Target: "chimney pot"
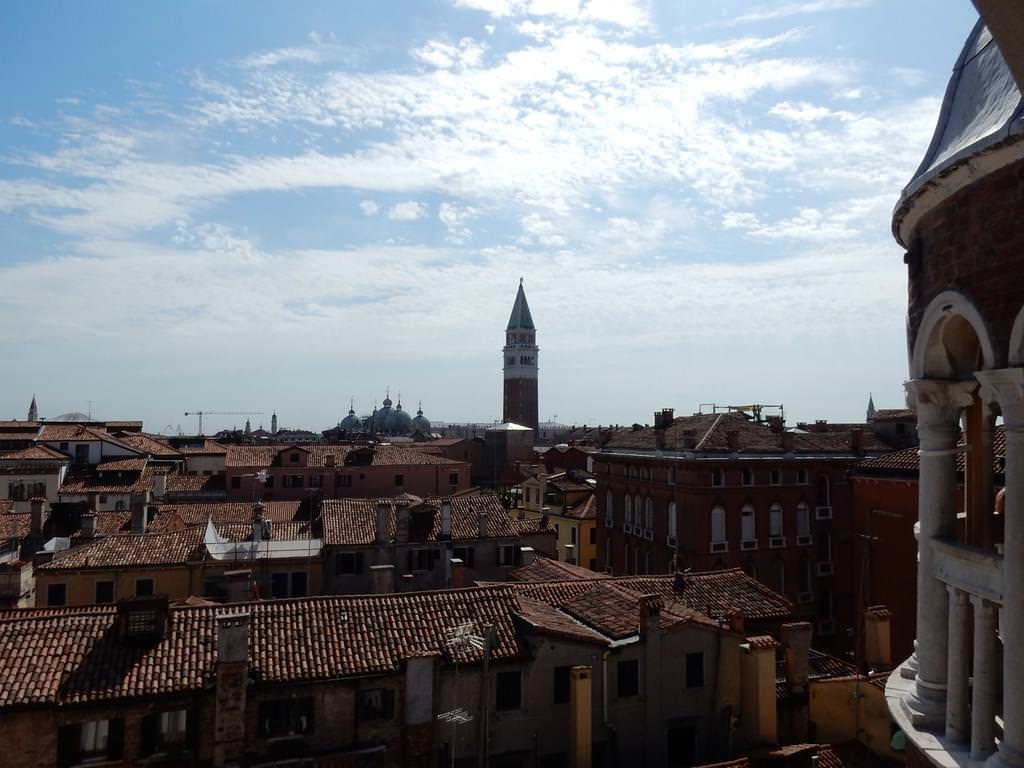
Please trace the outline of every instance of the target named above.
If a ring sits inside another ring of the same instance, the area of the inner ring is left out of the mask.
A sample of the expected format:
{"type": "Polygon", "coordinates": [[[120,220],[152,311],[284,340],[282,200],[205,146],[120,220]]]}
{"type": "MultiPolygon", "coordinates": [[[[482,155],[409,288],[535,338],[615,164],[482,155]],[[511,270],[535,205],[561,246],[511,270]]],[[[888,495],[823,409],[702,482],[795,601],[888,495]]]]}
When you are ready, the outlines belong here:
{"type": "Polygon", "coordinates": [[[166,495],[167,474],[163,472],[159,472],[153,475],[153,497],[163,499],[166,495]]]}

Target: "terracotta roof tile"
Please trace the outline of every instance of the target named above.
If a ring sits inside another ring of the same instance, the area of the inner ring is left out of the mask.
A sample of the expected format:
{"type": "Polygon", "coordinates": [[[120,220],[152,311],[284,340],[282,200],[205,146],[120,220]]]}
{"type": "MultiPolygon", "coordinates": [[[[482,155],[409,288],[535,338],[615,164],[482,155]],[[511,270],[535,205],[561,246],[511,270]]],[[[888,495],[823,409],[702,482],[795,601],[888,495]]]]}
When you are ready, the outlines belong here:
{"type": "Polygon", "coordinates": [[[213,685],[215,677],[216,617],[243,609],[251,613],[249,673],[254,684],[310,681],[398,671],[404,658],[437,653],[449,664],[456,655],[461,663],[478,662],[481,652],[468,645],[457,649],[450,641],[452,628],[464,624],[471,633],[480,634],[485,621],[495,626],[496,638],[492,659],[524,658],[528,653],[515,626],[515,616],[521,608],[513,592],[504,586],[394,595],[307,598],[242,604],[172,608],[169,634],[163,641],[137,645],[119,642],[111,628],[117,615],[109,609],[6,612],[0,620],[0,707],[80,703],[203,690],[213,685]]]}
{"type": "Polygon", "coordinates": [[[509,574],[510,580],[524,582],[539,582],[573,580],[590,580],[612,578],[606,574],[593,571],[582,566],[567,563],[551,558],[538,556],[529,564],[512,570],[509,574]]]}
{"type": "Polygon", "coordinates": [[[61,495],[82,495],[91,493],[106,494],[141,494],[153,488],[152,470],[148,468],[142,472],[132,471],[125,471],[118,477],[112,477],[108,474],[100,477],[91,474],[85,475],[70,475],[66,477],[59,491],[61,495]]]}
{"type": "Polygon", "coordinates": [[[166,489],[168,494],[186,495],[191,494],[224,494],[225,488],[224,475],[173,474],[167,476],[166,489]]]}
{"type": "MultiPolygon", "coordinates": [[[[279,454],[297,447],[308,453],[308,466],[324,466],[328,455],[334,456],[335,465],[339,467],[344,466],[346,457],[355,450],[365,450],[366,447],[347,445],[313,444],[306,446],[263,446],[231,445],[227,446],[225,465],[230,468],[264,468],[272,466],[283,466],[279,458],[279,454]]],[[[440,456],[427,453],[410,446],[388,445],[377,445],[372,452],[371,466],[391,466],[427,464],[452,465],[462,463],[440,456]]]]}
{"type": "Polygon", "coordinates": [[[592,493],[583,500],[573,506],[563,510],[560,514],[564,517],[581,520],[596,520],[597,516],[597,504],[595,495],[592,493]]]}
{"type": "Polygon", "coordinates": [[[50,562],[38,566],[39,570],[49,571],[142,566],[178,565],[201,558],[203,550],[202,545],[204,529],[200,527],[190,527],[181,530],[167,533],[139,534],[119,534],[102,537],[56,554],[50,562]]]}
{"type": "Polygon", "coordinates": [[[102,462],[96,466],[97,473],[118,472],[141,472],[146,468],[147,460],[144,456],[137,458],[126,458],[112,459],[102,462]]]}
{"type": "Polygon", "coordinates": [[[4,541],[10,539],[22,539],[28,536],[31,531],[31,513],[7,513],[5,514],[0,514],[0,541],[4,541]]]}
{"type": "MultiPolygon", "coordinates": [[[[394,539],[397,522],[395,499],[325,499],[321,504],[321,516],[324,528],[324,545],[329,546],[371,545],[375,541],[376,521],[376,509],[379,503],[389,506],[389,535],[394,539]]],[[[479,493],[474,495],[458,495],[449,497],[451,504],[451,539],[456,540],[479,539],[479,512],[486,512],[488,517],[487,530],[488,536],[494,538],[513,538],[541,531],[539,519],[521,519],[503,507],[495,494],[479,493]]],[[[430,497],[422,503],[434,511],[433,524],[425,540],[436,541],[441,534],[441,497],[430,497]]]]}
{"type": "MultiPolygon", "coordinates": [[[[891,474],[904,476],[917,474],[919,469],[919,448],[913,447],[891,452],[859,462],[856,467],[856,472],[871,475],[884,475],[891,474]]],[[[1005,452],[1006,446],[1005,429],[998,425],[993,432],[993,472],[998,476],[1003,476],[1005,469],[1005,452]]],[[[966,461],[966,454],[960,451],[956,456],[956,467],[958,472],[964,472],[966,461]]]]}
{"type": "MultiPolygon", "coordinates": [[[[228,523],[243,523],[252,522],[255,504],[247,502],[238,503],[230,502],[199,502],[197,503],[178,503],[162,504],[157,507],[157,517],[151,524],[151,529],[155,531],[162,529],[161,518],[169,519],[170,515],[174,514],[186,525],[205,525],[208,519],[212,518],[215,524],[228,523]]],[[[294,520],[299,516],[301,505],[300,501],[268,501],[262,503],[264,519],[277,523],[294,520]]]]}
{"type": "Polygon", "coordinates": [[[119,433],[117,436],[118,440],[151,457],[162,459],[174,459],[181,458],[181,454],[169,444],[157,437],[145,434],[135,433],[119,433]]]}
{"type": "Polygon", "coordinates": [[[70,460],[68,456],[54,449],[44,445],[34,445],[17,451],[0,454],[0,462],[15,461],[29,461],[36,462],[40,461],[53,462],[67,462],[70,460]]]}

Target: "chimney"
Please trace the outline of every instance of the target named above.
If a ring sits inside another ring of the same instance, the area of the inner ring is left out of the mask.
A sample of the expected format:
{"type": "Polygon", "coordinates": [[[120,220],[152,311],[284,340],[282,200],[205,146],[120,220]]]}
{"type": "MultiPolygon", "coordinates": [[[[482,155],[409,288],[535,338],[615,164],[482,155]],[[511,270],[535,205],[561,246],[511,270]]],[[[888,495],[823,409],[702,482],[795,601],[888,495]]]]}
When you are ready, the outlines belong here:
{"type": "Polygon", "coordinates": [[[446,539],[451,538],[451,503],[450,498],[445,497],[441,503],[441,536],[446,539]]]}
{"type": "Polygon", "coordinates": [[[238,603],[248,601],[252,599],[252,571],[248,569],[241,569],[223,572],[226,590],[226,599],[228,603],[238,603]]]}
{"type": "Polygon", "coordinates": [[[486,538],[488,534],[488,515],[486,511],[478,511],[478,537],[482,539],[486,538]]]}
{"type": "Polygon", "coordinates": [[[167,476],[165,472],[160,472],[153,475],[153,495],[155,498],[162,499],[166,496],[166,490],[167,476]]]}
{"type": "Polygon", "coordinates": [[[335,454],[331,453],[327,453],[324,458],[324,465],[327,467],[335,467],[336,458],[335,454]]]}
{"type": "Polygon", "coordinates": [[[743,613],[737,609],[733,608],[728,615],[729,629],[734,633],[742,635],[745,633],[745,618],[743,613]]]}
{"type": "Polygon", "coordinates": [[[805,690],[808,683],[809,669],[809,652],[812,635],[812,625],[808,622],[794,622],[781,625],[779,637],[785,648],[785,672],[787,689],[792,692],[800,692],[805,690]]]}
{"type": "Polygon", "coordinates": [[[395,566],[392,564],[383,564],[370,566],[374,594],[389,594],[395,592],[395,566]]]}
{"type": "Polygon", "coordinates": [[[850,448],[853,453],[862,453],[864,445],[864,433],[862,428],[852,428],[850,434],[850,448]]]}
{"type": "Polygon", "coordinates": [[[150,643],[164,639],[167,635],[170,623],[169,602],[166,595],[155,595],[151,596],[125,598],[118,601],[116,624],[118,639],[121,643],[150,643]]]}
{"type": "Polygon", "coordinates": [[[892,665],[891,640],[891,613],[887,607],[882,605],[868,607],[865,611],[864,616],[865,640],[865,661],[868,667],[879,671],[891,669],[892,665]]]}
{"type": "Polygon", "coordinates": [[[389,543],[391,538],[390,533],[390,509],[388,504],[384,503],[378,503],[375,510],[375,542],[379,545],[389,543]]]}
{"type": "Polygon", "coordinates": [[[410,510],[408,504],[399,502],[396,506],[396,527],[395,540],[399,543],[407,543],[409,540],[410,516],[410,510]]]}
{"type": "Polygon", "coordinates": [[[529,546],[520,546],[521,558],[521,562],[522,566],[530,565],[536,558],[536,552],[533,547],[529,546]]]}
{"type": "Polygon", "coordinates": [[[657,631],[660,614],[661,604],[660,597],[656,594],[645,594],[640,596],[638,601],[639,609],[639,634],[643,638],[657,631]]]}
{"type": "Polygon", "coordinates": [[[131,532],[135,534],[140,534],[145,532],[146,526],[146,506],[141,503],[134,503],[131,509],[131,532]]]}
{"type": "Polygon", "coordinates": [[[782,449],[787,452],[792,452],[794,449],[794,437],[792,432],[786,431],[781,432],[781,439],[782,449]]]}
{"type": "Polygon", "coordinates": [[[592,668],[588,666],[573,666],[570,670],[570,757],[569,764],[570,768],[591,768],[593,762],[592,751],[592,723],[593,709],[592,686],[592,668]]]}
{"type": "Polygon", "coordinates": [[[463,560],[459,558],[450,558],[451,579],[450,588],[462,588],[465,584],[465,569],[463,560]]]}
{"type": "Polygon", "coordinates": [[[81,538],[86,539],[91,539],[95,537],[96,531],[96,514],[91,511],[87,511],[80,516],[80,520],[81,538]]]}
{"type": "Polygon", "coordinates": [[[733,451],[737,451],[739,448],[739,430],[731,429],[726,431],[726,438],[728,450],[733,451]]]}
{"type": "Polygon", "coordinates": [[[43,530],[48,518],[48,513],[46,509],[46,499],[39,497],[33,497],[30,501],[30,529],[32,537],[39,537],[43,535],[43,530]]]}
{"type": "Polygon", "coordinates": [[[775,641],[769,636],[748,637],[740,646],[742,651],[740,668],[741,678],[741,728],[743,737],[750,746],[775,744],[777,739],[776,656],[775,641]]]}
{"type": "Polygon", "coordinates": [[[250,616],[248,610],[219,614],[216,619],[217,631],[217,649],[213,764],[218,767],[242,762],[246,742],[246,725],[250,616]]]}
{"type": "Polygon", "coordinates": [[[575,565],[576,563],[576,547],[572,543],[564,545],[565,557],[564,562],[575,565]]]}

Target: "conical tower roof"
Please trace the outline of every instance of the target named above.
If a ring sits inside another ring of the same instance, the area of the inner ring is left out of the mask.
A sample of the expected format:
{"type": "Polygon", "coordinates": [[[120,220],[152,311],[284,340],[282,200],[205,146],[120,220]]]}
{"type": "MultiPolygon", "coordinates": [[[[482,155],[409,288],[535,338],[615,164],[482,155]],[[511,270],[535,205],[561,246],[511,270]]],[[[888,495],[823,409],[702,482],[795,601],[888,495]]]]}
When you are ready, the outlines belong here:
{"type": "Polygon", "coordinates": [[[511,315],[506,330],[520,329],[535,330],[535,328],[525,294],[523,286],[523,279],[521,278],[511,315]]]}

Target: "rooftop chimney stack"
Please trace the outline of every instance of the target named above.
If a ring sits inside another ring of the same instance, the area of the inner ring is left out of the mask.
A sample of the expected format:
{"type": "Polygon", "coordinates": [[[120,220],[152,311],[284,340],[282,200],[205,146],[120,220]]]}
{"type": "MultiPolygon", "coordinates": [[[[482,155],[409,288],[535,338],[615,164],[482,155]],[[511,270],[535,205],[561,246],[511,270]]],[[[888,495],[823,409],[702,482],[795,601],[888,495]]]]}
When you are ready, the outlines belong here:
{"type": "Polygon", "coordinates": [[[46,500],[40,497],[33,497],[30,501],[30,529],[32,537],[37,537],[41,536],[48,517],[46,509],[46,500]]]}
{"type": "Polygon", "coordinates": [[[80,516],[81,539],[91,539],[95,537],[96,531],[96,513],[91,511],[87,511],[80,516]]]}
{"type": "Polygon", "coordinates": [[[891,635],[891,613],[886,606],[879,605],[868,607],[864,612],[865,631],[865,663],[876,670],[887,670],[892,668],[891,635]]]}
{"type": "Polygon", "coordinates": [[[390,539],[390,509],[388,504],[384,503],[380,503],[376,506],[375,515],[375,542],[380,545],[389,543],[390,539]]]}
{"type": "Polygon", "coordinates": [[[536,552],[534,548],[530,546],[520,546],[521,558],[521,562],[523,566],[530,565],[536,558],[536,552]]]}
{"type": "Polygon", "coordinates": [[[392,564],[371,565],[370,570],[373,583],[373,594],[389,594],[395,592],[395,566],[392,564]]]}
{"type": "Polygon", "coordinates": [[[441,536],[447,539],[451,537],[451,502],[449,498],[444,498],[441,503],[441,536]]]}
{"type": "Polygon", "coordinates": [[[488,515],[486,511],[478,511],[478,537],[482,539],[486,538],[488,535],[488,515]]]}
{"type": "Polygon", "coordinates": [[[642,638],[652,633],[656,632],[660,616],[661,602],[660,597],[656,594],[646,594],[640,596],[638,601],[639,609],[639,632],[642,638]]]}
{"type": "Polygon", "coordinates": [[[459,558],[450,558],[451,582],[450,586],[453,588],[462,588],[465,584],[465,568],[463,560],[459,558]]]}
{"type": "Polygon", "coordinates": [[[215,695],[214,747],[213,762],[216,767],[240,762],[244,754],[246,731],[246,704],[248,681],[248,654],[250,623],[250,614],[246,611],[217,615],[217,653],[215,695]]]}
{"type": "Polygon", "coordinates": [[[153,497],[159,499],[163,499],[166,495],[167,474],[163,472],[159,472],[153,475],[153,497]]]}
{"type": "Polygon", "coordinates": [[[576,547],[572,543],[564,545],[565,557],[564,562],[575,565],[576,563],[576,547]]]}

